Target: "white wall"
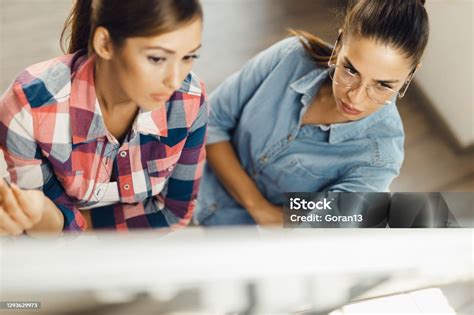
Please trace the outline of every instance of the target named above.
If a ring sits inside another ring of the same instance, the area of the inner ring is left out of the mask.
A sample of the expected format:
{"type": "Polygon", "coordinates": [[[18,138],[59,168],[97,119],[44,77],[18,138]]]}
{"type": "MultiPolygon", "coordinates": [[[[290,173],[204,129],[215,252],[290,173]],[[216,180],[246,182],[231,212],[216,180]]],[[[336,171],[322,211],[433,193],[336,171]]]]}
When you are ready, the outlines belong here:
{"type": "Polygon", "coordinates": [[[427,0],[426,5],[430,20],[431,33],[429,43],[423,59],[423,67],[417,75],[417,82],[429,98],[432,104],[448,125],[460,144],[464,147],[474,144],[474,135],[473,126],[474,122],[473,45],[474,32],[473,30],[474,0],[427,0]]]}

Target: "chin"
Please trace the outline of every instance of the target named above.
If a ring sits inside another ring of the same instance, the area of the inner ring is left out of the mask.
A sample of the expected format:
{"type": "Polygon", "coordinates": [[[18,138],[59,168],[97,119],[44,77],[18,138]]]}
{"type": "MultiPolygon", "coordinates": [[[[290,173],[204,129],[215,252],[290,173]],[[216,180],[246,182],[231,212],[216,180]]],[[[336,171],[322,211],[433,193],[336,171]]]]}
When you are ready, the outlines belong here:
{"type": "Polygon", "coordinates": [[[347,113],[343,110],[342,105],[340,102],[340,100],[337,100],[336,104],[338,113],[345,118],[351,121],[355,121],[364,118],[366,115],[367,114],[363,112],[361,113],[356,115],[352,115],[347,113]]]}
{"type": "Polygon", "coordinates": [[[166,101],[161,101],[159,102],[155,101],[151,103],[141,103],[145,105],[140,105],[141,108],[148,111],[152,111],[156,110],[160,108],[166,104],[166,101]]]}

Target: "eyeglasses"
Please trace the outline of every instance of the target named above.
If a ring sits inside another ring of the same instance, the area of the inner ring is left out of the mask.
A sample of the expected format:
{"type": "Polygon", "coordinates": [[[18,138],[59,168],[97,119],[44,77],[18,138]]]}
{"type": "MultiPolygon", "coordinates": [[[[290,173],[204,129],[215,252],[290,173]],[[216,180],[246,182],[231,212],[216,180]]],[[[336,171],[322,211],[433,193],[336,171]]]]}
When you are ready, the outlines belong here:
{"type": "MultiPolygon", "coordinates": [[[[336,64],[332,62],[335,57],[335,51],[342,35],[341,31],[335,43],[328,63],[329,69],[329,76],[335,84],[344,88],[353,89],[362,85],[360,75],[354,72],[354,70],[349,67],[336,65],[336,64]]],[[[416,72],[417,68],[415,68],[410,74],[405,83],[406,85],[402,92],[398,91],[379,83],[368,85],[364,85],[367,96],[371,101],[378,105],[385,105],[390,104],[392,98],[398,94],[399,99],[403,98],[416,72]]]]}

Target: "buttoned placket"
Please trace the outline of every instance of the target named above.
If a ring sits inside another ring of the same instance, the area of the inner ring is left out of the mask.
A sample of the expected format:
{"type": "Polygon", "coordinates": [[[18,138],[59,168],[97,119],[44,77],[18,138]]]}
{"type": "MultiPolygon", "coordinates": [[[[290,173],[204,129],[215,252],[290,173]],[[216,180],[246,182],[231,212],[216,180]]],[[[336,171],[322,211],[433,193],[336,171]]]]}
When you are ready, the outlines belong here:
{"type": "Polygon", "coordinates": [[[302,119],[306,111],[309,107],[309,105],[312,99],[312,96],[308,94],[303,94],[301,101],[302,106],[300,110],[298,121],[291,128],[289,132],[286,136],[278,141],[259,157],[258,162],[259,162],[256,168],[253,172],[253,176],[257,177],[265,166],[270,162],[285,152],[297,136],[301,128],[302,119]]]}

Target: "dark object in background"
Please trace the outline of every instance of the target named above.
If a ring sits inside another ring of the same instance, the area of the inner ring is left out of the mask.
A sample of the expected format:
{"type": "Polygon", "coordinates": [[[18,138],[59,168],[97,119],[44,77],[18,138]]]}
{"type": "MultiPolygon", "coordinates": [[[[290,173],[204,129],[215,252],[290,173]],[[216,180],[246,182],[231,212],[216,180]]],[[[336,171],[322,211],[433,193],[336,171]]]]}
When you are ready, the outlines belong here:
{"type": "Polygon", "coordinates": [[[355,225],[346,227],[371,228],[385,228],[387,225],[388,217],[390,206],[390,193],[379,193],[368,192],[364,193],[329,193],[329,196],[333,195],[336,200],[336,210],[338,215],[344,215],[348,216],[362,214],[364,218],[362,222],[355,223],[355,225]]]}
{"type": "Polygon", "coordinates": [[[441,193],[437,192],[431,193],[394,193],[392,197],[389,215],[388,223],[391,228],[434,228],[455,227],[459,227],[459,225],[454,217],[441,193]]]}
{"type": "MultiPolygon", "coordinates": [[[[460,227],[442,194],[438,192],[418,193],[400,193],[364,192],[319,192],[315,193],[286,193],[286,202],[284,206],[284,227],[297,228],[422,228],[453,228],[460,227]],[[298,208],[292,209],[289,200],[297,199],[316,202],[328,199],[331,203],[330,209],[319,209],[309,210],[298,208]],[[296,215],[311,218],[317,215],[320,220],[292,221],[291,217],[296,215]]],[[[461,200],[466,198],[460,195],[461,200]]]]}

